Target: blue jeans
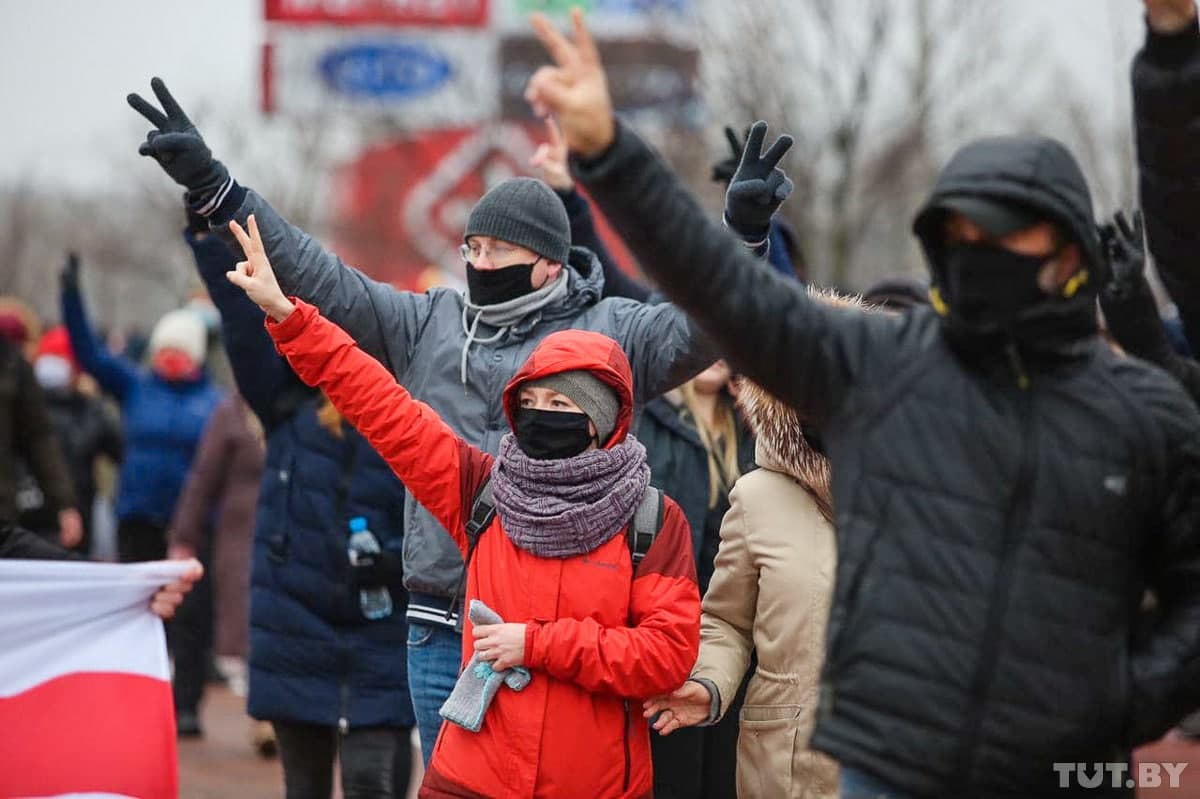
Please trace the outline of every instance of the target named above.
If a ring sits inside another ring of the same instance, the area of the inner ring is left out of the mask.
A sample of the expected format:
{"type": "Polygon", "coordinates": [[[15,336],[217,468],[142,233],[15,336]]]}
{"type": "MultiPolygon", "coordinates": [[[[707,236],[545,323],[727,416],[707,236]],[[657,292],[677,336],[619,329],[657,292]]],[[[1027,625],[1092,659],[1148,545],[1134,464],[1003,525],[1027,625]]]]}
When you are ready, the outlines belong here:
{"type": "Polygon", "coordinates": [[[908,794],[904,793],[866,773],[847,767],[841,767],[840,772],[840,799],[914,799],[908,794]]]}
{"type": "Polygon", "coordinates": [[[460,635],[450,628],[410,621],[408,627],[407,655],[409,688],[416,719],[424,763],[428,767],[442,722],[439,710],[451,693],[459,675],[462,653],[462,640],[460,635]]]}

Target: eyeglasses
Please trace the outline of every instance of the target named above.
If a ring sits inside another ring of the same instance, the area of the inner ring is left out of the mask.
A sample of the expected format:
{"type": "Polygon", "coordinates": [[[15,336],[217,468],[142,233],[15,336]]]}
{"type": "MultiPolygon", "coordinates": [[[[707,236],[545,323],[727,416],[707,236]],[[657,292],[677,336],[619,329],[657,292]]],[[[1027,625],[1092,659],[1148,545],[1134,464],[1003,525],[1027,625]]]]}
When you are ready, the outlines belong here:
{"type": "Polygon", "coordinates": [[[460,245],[459,251],[462,258],[472,265],[477,265],[486,254],[492,262],[507,265],[507,261],[511,260],[519,252],[519,248],[508,243],[500,242],[485,246],[473,242],[460,245]]]}

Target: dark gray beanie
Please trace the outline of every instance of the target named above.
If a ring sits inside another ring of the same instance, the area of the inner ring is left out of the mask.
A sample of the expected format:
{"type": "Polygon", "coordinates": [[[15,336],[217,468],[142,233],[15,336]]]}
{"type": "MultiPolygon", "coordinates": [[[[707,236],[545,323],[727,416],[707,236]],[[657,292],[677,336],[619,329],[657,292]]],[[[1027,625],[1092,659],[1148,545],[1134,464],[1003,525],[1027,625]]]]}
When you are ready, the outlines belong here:
{"type": "Polygon", "coordinates": [[[504,180],[489,190],[471,210],[463,240],[476,235],[488,236],[525,247],[555,263],[567,264],[571,245],[570,223],[566,210],[557,194],[545,182],[527,177],[517,177],[504,180]]]}
{"type": "Polygon", "coordinates": [[[578,405],[595,425],[599,444],[602,448],[607,443],[615,428],[620,407],[620,402],[616,392],[609,386],[589,371],[580,369],[561,372],[524,383],[530,387],[539,387],[554,390],[568,397],[578,405]]]}

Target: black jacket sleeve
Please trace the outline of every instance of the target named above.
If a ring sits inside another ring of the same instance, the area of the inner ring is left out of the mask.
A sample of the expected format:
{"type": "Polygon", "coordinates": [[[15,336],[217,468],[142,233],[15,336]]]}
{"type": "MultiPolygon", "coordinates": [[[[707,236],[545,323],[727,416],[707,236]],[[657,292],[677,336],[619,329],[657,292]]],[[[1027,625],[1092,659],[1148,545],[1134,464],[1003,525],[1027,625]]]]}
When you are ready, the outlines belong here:
{"type": "Polygon", "coordinates": [[[1144,393],[1140,401],[1160,423],[1167,446],[1164,489],[1154,503],[1160,514],[1158,526],[1140,541],[1145,548],[1146,584],[1157,596],[1160,614],[1147,639],[1132,653],[1129,744],[1136,746],[1159,738],[1187,713],[1200,705],[1200,595],[1200,411],[1177,391],[1161,390],[1144,393]]]}
{"type": "Polygon", "coordinates": [[[1192,351],[1200,353],[1200,210],[1200,103],[1200,27],[1195,23],[1185,31],[1167,36],[1148,32],[1145,46],[1135,59],[1132,74],[1135,124],[1141,201],[1146,221],[1148,244],[1166,289],[1178,307],[1192,351]]]}
{"type": "Polygon", "coordinates": [[[629,129],[618,122],[617,136],[609,150],[590,161],[575,159],[572,170],[653,279],[670,298],[693,317],[738,370],[815,422],[837,412],[854,384],[893,361],[898,346],[899,318],[825,305],[810,298],[805,287],[774,272],[718,223],[713,221],[659,157],[629,129]]]}
{"type": "Polygon", "coordinates": [[[1193,400],[1200,406],[1200,363],[1176,353],[1171,346],[1159,315],[1156,303],[1146,278],[1142,276],[1132,285],[1121,291],[1102,291],[1100,301],[1110,330],[1117,341],[1128,353],[1163,368],[1180,382],[1193,400]]]}
{"type": "Polygon", "coordinates": [[[33,532],[11,525],[0,526],[0,559],[16,559],[59,560],[78,559],[75,554],[46,540],[33,532]]]}
{"type": "Polygon", "coordinates": [[[652,292],[648,287],[627,275],[620,269],[611,253],[598,234],[590,207],[586,199],[576,189],[569,192],[557,192],[568,214],[573,245],[585,248],[595,254],[603,270],[604,280],[603,297],[622,297],[644,302],[649,301],[652,292]]]}

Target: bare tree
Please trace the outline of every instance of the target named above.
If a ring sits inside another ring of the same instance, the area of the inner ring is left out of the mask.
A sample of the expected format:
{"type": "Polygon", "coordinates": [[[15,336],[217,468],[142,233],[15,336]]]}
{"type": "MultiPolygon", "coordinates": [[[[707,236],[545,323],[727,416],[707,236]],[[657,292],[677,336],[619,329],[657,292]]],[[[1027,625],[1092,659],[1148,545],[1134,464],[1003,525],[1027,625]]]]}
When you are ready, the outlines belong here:
{"type": "Polygon", "coordinates": [[[798,142],[784,163],[798,190],[782,211],[799,232],[812,261],[810,272],[817,280],[842,286],[860,285],[881,274],[915,268],[918,261],[908,228],[913,213],[947,151],[1004,112],[996,107],[997,89],[1013,67],[998,67],[1020,51],[998,33],[1000,12],[994,3],[965,3],[960,0],[764,0],[751,4],[726,4],[713,1],[706,7],[707,23],[700,28],[705,55],[706,95],[718,118],[744,125],[757,118],[768,119],[775,132],[790,132],[798,142]]]}

